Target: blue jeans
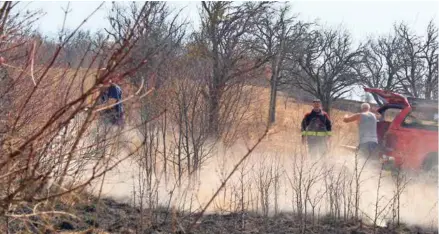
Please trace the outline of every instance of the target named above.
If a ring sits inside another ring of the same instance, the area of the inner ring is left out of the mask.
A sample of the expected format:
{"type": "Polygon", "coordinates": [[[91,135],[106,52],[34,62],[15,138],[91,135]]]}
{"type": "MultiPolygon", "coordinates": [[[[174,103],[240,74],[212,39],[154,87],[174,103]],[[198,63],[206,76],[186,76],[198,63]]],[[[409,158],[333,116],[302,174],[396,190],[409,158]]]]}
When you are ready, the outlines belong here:
{"type": "Polygon", "coordinates": [[[378,159],[378,149],[379,151],[378,143],[374,142],[367,142],[359,145],[357,149],[358,149],[358,154],[362,157],[364,157],[370,159],[378,159]]]}

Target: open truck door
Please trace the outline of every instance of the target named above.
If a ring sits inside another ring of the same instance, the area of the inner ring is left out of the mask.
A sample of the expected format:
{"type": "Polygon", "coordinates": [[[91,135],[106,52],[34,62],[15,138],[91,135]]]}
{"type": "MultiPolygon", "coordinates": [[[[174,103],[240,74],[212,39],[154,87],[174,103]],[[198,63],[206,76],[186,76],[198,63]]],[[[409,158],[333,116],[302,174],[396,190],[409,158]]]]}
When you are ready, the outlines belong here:
{"type": "Polygon", "coordinates": [[[364,91],[372,94],[377,103],[379,107],[378,111],[383,117],[378,121],[377,125],[377,129],[378,141],[380,145],[383,145],[384,136],[387,131],[392,123],[394,118],[398,115],[400,111],[404,109],[410,105],[407,98],[399,94],[393,93],[393,92],[380,89],[372,88],[364,88],[364,91]]]}
{"type": "Polygon", "coordinates": [[[404,108],[410,105],[406,97],[403,96],[392,92],[380,89],[372,88],[364,88],[364,91],[372,94],[380,107],[387,104],[396,105],[400,105],[404,107],[404,108]]]}

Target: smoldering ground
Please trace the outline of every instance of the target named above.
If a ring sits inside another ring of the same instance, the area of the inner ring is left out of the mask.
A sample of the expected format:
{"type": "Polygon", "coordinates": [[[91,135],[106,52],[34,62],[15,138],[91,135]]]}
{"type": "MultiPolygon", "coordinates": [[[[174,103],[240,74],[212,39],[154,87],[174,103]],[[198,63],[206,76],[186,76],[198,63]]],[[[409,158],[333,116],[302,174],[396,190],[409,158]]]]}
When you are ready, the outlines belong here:
{"type": "MultiPolygon", "coordinates": [[[[341,217],[350,217],[355,215],[356,206],[358,206],[358,217],[367,222],[384,225],[388,222],[398,220],[408,224],[436,228],[438,211],[437,204],[438,196],[437,185],[416,177],[407,176],[399,178],[399,182],[387,172],[381,171],[378,162],[355,157],[354,153],[334,153],[324,159],[313,159],[306,156],[298,149],[288,152],[276,152],[262,143],[237,170],[205,212],[210,213],[224,213],[246,211],[254,211],[267,215],[271,215],[282,212],[289,212],[307,214],[314,214],[317,218],[327,214],[337,215],[341,217]],[[356,203],[356,192],[358,192],[358,202],[356,203]]],[[[161,166],[164,162],[156,161],[154,167],[145,168],[134,156],[120,163],[116,168],[105,175],[104,181],[95,181],[94,192],[134,205],[173,207],[177,209],[193,212],[200,211],[209,200],[238,161],[248,150],[247,145],[237,141],[232,147],[215,146],[211,156],[197,174],[188,179],[178,179],[170,165],[166,174],[161,166]]]]}

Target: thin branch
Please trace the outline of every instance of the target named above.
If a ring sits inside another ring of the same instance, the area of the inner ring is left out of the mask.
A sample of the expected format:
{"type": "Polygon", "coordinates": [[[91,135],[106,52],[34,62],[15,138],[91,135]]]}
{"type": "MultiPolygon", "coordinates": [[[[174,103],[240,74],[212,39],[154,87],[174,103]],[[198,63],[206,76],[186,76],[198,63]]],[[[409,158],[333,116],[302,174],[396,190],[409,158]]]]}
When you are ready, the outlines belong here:
{"type": "Polygon", "coordinates": [[[47,211],[45,212],[40,212],[29,214],[5,214],[5,216],[15,218],[27,218],[35,216],[50,215],[65,215],[70,216],[76,219],[80,220],[81,219],[72,214],[66,212],[60,211],[47,211]]]}
{"type": "Polygon", "coordinates": [[[36,42],[34,41],[32,45],[31,53],[30,57],[31,65],[31,73],[30,73],[32,80],[34,84],[35,87],[37,85],[35,80],[34,73],[34,64],[35,52],[36,42]]]}
{"type": "Polygon", "coordinates": [[[191,231],[195,226],[198,222],[198,221],[203,215],[207,209],[225,186],[229,180],[234,174],[238,169],[243,162],[247,159],[259,144],[260,144],[267,134],[269,130],[269,127],[267,127],[264,132],[263,134],[258,140],[252,147],[248,149],[248,151],[240,160],[234,167],[232,170],[225,179],[215,193],[204,207],[201,212],[199,212],[196,216],[194,220],[190,225],[187,231],[189,233],[191,233],[191,231]]]}
{"type": "MultiPolygon", "coordinates": [[[[133,98],[138,95],[138,94],[142,88],[142,85],[137,92],[136,90],[136,93],[131,95],[128,97],[115,103],[102,107],[96,110],[94,110],[94,114],[95,113],[105,110],[109,109],[119,104],[127,101],[133,98]]],[[[140,96],[139,95],[139,100],[140,99],[148,95],[154,91],[154,88],[152,88],[144,94],[140,96]]]]}

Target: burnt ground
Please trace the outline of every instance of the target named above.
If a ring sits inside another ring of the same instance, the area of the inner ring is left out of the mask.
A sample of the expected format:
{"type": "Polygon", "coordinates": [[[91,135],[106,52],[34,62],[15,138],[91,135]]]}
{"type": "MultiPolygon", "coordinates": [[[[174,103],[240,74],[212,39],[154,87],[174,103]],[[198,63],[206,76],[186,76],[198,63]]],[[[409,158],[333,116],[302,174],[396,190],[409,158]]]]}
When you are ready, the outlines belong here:
{"type": "MultiPolygon", "coordinates": [[[[132,207],[127,204],[117,202],[111,199],[102,199],[98,202],[97,198],[90,198],[85,202],[80,202],[69,205],[60,201],[55,205],[54,210],[67,212],[76,216],[76,218],[65,215],[52,216],[37,216],[29,218],[25,221],[18,219],[9,221],[9,233],[45,233],[49,234],[56,233],[119,233],[123,234],[132,233],[189,233],[184,230],[194,218],[195,214],[187,214],[157,210],[153,212],[132,207]]],[[[214,214],[204,216],[191,233],[318,233],[354,233],[358,234],[363,233],[438,233],[437,230],[429,230],[418,227],[408,227],[404,225],[397,227],[374,227],[361,222],[347,221],[337,221],[327,216],[321,218],[317,221],[309,219],[305,224],[297,217],[290,213],[283,213],[273,217],[265,217],[251,213],[238,214],[238,213],[224,215],[214,214]]],[[[22,208],[14,213],[31,213],[32,209],[22,208]]]]}

